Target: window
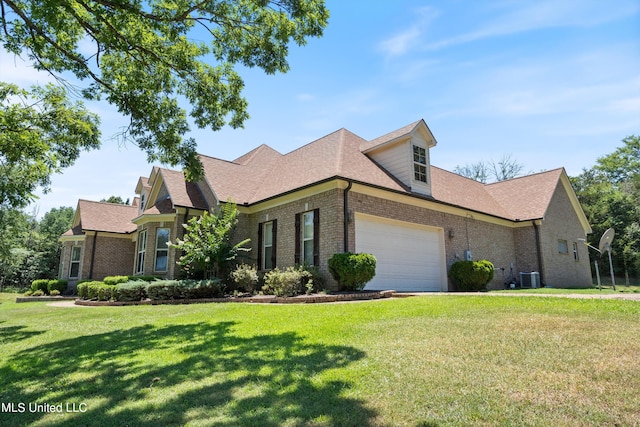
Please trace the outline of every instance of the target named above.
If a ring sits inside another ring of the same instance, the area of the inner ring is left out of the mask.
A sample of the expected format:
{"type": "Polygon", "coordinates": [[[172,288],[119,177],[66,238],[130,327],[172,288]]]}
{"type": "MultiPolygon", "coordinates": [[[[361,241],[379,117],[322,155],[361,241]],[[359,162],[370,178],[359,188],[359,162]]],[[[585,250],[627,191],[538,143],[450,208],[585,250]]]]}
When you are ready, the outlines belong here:
{"type": "Polygon", "coordinates": [[[75,278],[79,277],[79,271],[81,255],[81,246],[73,246],[71,249],[71,254],[70,269],[69,278],[75,278]]]}
{"type": "Polygon", "coordinates": [[[276,264],[276,220],[260,224],[259,236],[260,254],[259,253],[260,261],[260,265],[261,269],[269,270],[274,268],[276,264]]]}
{"type": "Polygon", "coordinates": [[[558,242],[558,252],[561,254],[568,254],[568,242],[565,240],[559,239],[558,242]]]}
{"type": "Polygon", "coordinates": [[[140,203],[139,210],[140,212],[144,211],[145,207],[146,197],[146,192],[143,190],[140,197],[140,203]]]}
{"type": "Polygon", "coordinates": [[[427,174],[426,149],[415,145],[413,145],[413,156],[414,176],[414,180],[427,183],[427,174]]]}
{"type": "Polygon", "coordinates": [[[314,265],[314,211],[303,213],[302,243],[302,260],[304,264],[310,265],[314,265]]]}
{"type": "Polygon", "coordinates": [[[319,266],[319,208],[315,210],[297,214],[295,220],[296,233],[295,252],[294,262],[297,264],[305,264],[315,266],[319,266]]]}
{"type": "Polygon", "coordinates": [[[573,244],[573,251],[574,259],[576,262],[580,260],[579,259],[578,245],[575,241],[573,244]]]}
{"type": "Polygon", "coordinates": [[[144,274],[144,263],[146,247],[146,230],[144,230],[139,233],[138,238],[137,258],[136,261],[136,274],[144,274]]]}
{"type": "Polygon", "coordinates": [[[155,266],[154,270],[158,272],[163,272],[167,271],[168,259],[168,246],[170,230],[167,228],[158,228],[156,238],[156,251],[155,266]]]}

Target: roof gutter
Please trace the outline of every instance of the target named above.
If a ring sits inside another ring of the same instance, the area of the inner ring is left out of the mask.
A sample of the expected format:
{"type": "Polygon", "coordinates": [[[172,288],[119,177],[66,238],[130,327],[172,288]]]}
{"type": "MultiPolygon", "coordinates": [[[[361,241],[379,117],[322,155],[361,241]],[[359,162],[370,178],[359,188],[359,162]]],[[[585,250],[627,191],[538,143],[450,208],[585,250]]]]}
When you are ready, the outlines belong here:
{"type": "Polygon", "coordinates": [[[542,254],[541,245],[540,232],[539,227],[536,220],[532,220],[532,225],[533,225],[536,243],[537,261],[538,267],[538,271],[540,275],[540,282],[543,286],[545,283],[543,272],[543,267],[542,254]]]}
{"type": "Polygon", "coordinates": [[[90,262],[89,279],[93,279],[94,263],[95,259],[96,245],[98,234],[100,232],[96,231],[95,232],[92,244],[92,250],[90,262]]]}
{"type": "Polygon", "coordinates": [[[347,180],[348,185],[343,192],[343,235],[344,253],[349,252],[349,217],[348,198],[348,194],[352,187],[353,181],[347,180]]]}

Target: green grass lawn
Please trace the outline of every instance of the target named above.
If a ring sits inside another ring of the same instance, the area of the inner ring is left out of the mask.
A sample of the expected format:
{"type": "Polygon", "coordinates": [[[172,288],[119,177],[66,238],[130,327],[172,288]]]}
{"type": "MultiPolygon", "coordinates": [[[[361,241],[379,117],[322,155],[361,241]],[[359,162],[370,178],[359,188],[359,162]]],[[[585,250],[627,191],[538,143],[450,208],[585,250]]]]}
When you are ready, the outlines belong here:
{"type": "Polygon", "coordinates": [[[588,288],[559,288],[547,287],[530,289],[532,288],[521,288],[492,291],[490,292],[503,293],[512,293],[516,294],[520,293],[527,294],[531,293],[536,294],[595,294],[593,295],[602,294],[602,295],[609,294],[627,294],[640,293],[640,286],[633,285],[629,286],[623,285],[617,285],[615,291],[611,285],[604,285],[599,288],[596,286],[588,288]]]}
{"type": "Polygon", "coordinates": [[[430,296],[351,303],[296,305],[223,304],[113,307],[52,307],[43,302],[15,304],[15,294],[0,294],[0,426],[76,426],[80,425],[147,426],[187,425],[226,426],[325,426],[566,425],[640,425],[640,303],[634,301],[474,296],[430,296]],[[31,412],[29,406],[37,403],[64,410],[60,413],[31,412]],[[23,403],[25,412],[9,412],[11,402],[17,411],[23,403]]]}

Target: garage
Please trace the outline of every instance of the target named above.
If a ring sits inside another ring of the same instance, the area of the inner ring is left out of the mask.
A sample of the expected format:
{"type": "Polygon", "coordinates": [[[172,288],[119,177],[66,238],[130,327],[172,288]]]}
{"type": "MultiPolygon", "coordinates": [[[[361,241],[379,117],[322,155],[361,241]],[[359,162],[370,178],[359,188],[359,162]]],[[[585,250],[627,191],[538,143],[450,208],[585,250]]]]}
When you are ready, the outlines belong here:
{"type": "Polygon", "coordinates": [[[442,229],[362,214],[355,215],[356,252],[372,253],[377,258],[376,275],[373,280],[366,285],[365,289],[372,290],[392,289],[403,292],[447,291],[446,270],[444,260],[444,239],[442,229]]]}

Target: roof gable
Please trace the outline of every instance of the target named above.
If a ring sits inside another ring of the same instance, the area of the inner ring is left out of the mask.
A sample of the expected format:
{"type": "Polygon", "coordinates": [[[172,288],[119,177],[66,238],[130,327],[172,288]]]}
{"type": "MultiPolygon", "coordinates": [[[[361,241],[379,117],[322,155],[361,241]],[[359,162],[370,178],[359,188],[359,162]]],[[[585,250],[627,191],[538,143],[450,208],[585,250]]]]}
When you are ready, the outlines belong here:
{"type": "Polygon", "coordinates": [[[414,133],[419,132],[423,134],[424,139],[430,143],[429,147],[437,146],[437,142],[424,120],[421,119],[401,128],[369,141],[364,142],[360,147],[360,150],[365,153],[385,147],[410,138],[414,133]]]}
{"type": "Polygon", "coordinates": [[[136,231],[136,226],[131,221],[137,216],[138,208],[134,206],[100,202],[95,202],[81,199],[78,202],[72,230],[74,230],[73,234],[77,234],[77,231],[82,230],[82,232],[89,231],[98,231],[127,234],[136,231]]]}

